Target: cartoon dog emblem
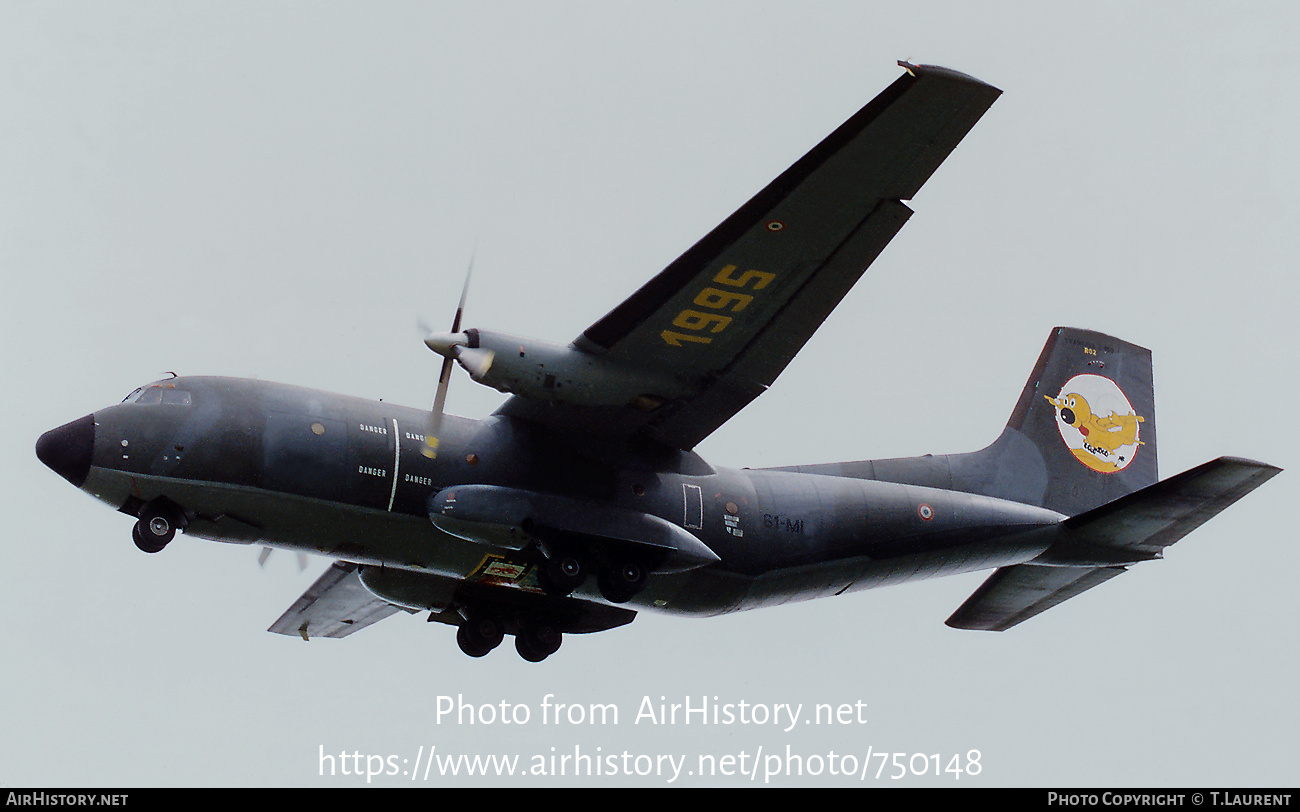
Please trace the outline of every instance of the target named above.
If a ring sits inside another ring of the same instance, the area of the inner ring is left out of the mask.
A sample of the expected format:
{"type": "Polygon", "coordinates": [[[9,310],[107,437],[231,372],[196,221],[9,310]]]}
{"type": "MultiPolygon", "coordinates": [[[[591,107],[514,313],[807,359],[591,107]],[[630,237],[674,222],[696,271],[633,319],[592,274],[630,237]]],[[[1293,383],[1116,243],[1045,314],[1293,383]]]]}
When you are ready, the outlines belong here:
{"type": "Polygon", "coordinates": [[[1092,470],[1104,473],[1114,473],[1128,466],[1142,442],[1139,437],[1139,425],[1145,418],[1136,414],[1126,396],[1112,380],[1098,375],[1082,374],[1068,380],[1057,397],[1043,396],[1055,407],[1058,429],[1063,439],[1077,459],[1092,470]]]}

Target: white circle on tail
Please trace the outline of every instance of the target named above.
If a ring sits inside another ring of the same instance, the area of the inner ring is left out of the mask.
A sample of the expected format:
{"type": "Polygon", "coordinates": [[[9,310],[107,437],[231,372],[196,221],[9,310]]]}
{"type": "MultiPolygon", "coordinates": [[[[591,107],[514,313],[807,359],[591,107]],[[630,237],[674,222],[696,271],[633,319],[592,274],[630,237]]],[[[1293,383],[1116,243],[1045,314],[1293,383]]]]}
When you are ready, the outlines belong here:
{"type": "Polygon", "coordinates": [[[1056,398],[1044,396],[1054,406],[1058,430],[1063,440],[1078,460],[1092,470],[1103,473],[1116,473],[1131,464],[1140,444],[1140,426],[1145,417],[1136,414],[1128,398],[1113,380],[1097,374],[1079,374],[1067,381],[1056,398]]]}

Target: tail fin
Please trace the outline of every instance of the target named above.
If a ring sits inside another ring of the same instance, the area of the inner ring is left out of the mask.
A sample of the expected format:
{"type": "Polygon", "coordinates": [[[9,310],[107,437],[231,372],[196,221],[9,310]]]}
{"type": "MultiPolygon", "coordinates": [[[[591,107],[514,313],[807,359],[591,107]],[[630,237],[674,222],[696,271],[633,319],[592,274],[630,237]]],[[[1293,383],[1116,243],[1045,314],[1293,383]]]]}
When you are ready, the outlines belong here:
{"type": "Polygon", "coordinates": [[[1149,350],[1100,333],[1061,326],[1052,331],[1004,431],[992,445],[974,453],[787,467],[776,469],[929,486],[1001,498],[1044,507],[1071,517],[1157,482],[1156,441],[1151,354],[1149,350]]]}
{"type": "Polygon", "coordinates": [[[1053,329],[1002,435],[994,445],[970,457],[997,456],[996,464],[1018,477],[1030,477],[1042,481],[1042,494],[1035,504],[1073,516],[1155,483],[1158,479],[1156,434],[1151,353],[1146,349],[1097,332],[1060,327],[1053,329]]]}

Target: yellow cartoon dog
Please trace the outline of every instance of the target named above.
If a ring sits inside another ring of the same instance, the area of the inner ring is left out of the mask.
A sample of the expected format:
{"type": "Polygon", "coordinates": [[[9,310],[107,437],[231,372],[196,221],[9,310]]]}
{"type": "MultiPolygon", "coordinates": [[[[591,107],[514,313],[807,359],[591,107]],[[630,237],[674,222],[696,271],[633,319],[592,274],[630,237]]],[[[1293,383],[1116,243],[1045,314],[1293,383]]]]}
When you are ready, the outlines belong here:
{"type": "Polygon", "coordinates": [[[1068,393],[1057,399],[1044,396],[1057,410],[1062,421],[1078,430],[1084,439],[1084,443],[1091,449],[1111,453],[1122,447],[1142,443],[1138,439],[1138,423],[1144,422],[1144,418],[1133,413],[1125,415],[1111,414],[1103,417],[1094,414],[1086,399],[1077,393],[1068,393]]]}

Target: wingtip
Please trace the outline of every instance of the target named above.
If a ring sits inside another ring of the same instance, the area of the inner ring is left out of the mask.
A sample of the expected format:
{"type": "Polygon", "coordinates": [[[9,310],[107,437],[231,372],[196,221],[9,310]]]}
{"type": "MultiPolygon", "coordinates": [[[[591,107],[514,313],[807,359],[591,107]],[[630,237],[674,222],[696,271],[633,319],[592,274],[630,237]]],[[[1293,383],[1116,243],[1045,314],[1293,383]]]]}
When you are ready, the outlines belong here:
{"type": "Polygon", "coordinates": [[[1256,469],[1263,477],[1261,484],[1284,470],[1280,467],[1272,464],[1247,458],[1232,456],[1221,456],[1212,462],[1224,464],[1229,464],[1244,468],[1256,469]]]}
{"type": "Polygon", "coordinates": [[[915,64],[905,60],[897,60],[897,65],[902,68],[912,77],[919,78],[929,75],[949,78],[982,86],[1000,94],[1002,90],[992,85],[966,73],[940,66],[919,64],[915,64]]]}

